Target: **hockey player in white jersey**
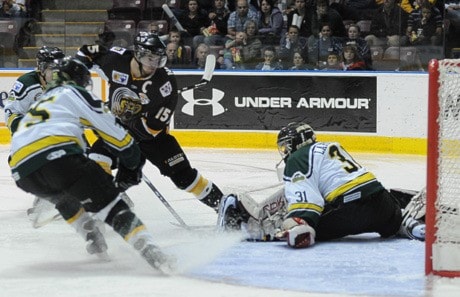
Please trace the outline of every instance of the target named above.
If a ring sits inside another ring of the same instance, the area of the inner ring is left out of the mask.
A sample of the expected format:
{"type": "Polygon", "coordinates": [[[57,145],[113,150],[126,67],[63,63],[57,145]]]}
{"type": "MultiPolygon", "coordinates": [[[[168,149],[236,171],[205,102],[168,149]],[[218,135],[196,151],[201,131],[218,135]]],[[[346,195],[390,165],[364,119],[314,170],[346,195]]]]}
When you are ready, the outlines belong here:
{"type": "Polygon", "coordinates": [[[12,138],[9,162],[13,177],[18,187],[27,192],[34,194],[55,204],[63,218],[88,242],[87,249],[89,253],[105,256],[107,245],[95,219],[88,213],[94,213],[94,217],[108,224],[126,241],[135,248],[152,267],[160,270],[169,269],[173,261],[155,245],[152,235],[148,233],[144,224],[121,198],[121,188],[125,189],[140,182],[142,165],[140,149],[127,131],[117,124],[114,116],[106,111],[101,100],[85,89],[91,82],[90,72],[84,64],[71,57],[59,60],[54,73],[54,80],[40,100],[33,104],[20,122],[12,138]],[[83,135],[85,127],[93,129],[105,142],[112,153],[118,157],[119,167],[114,184],[112,175],[106,173],[97,163],[85,156],[86,142],[83,135]]]}
{"type": "MultiPolygon", "coordinates": [[[[5,111],[5,122],[12,135],[16,131],[19,121],[27,112],[30,106],[39,99],[46,87],[47,83],[52,80],[52,69],[55,64],[56,60],[64,58],[64,53],[60,48],[44,46],[39,49],[36,55],[37,68],[32,71],[26,73],[17,78],[10,91],[8,99],[5,104],[4,113],[5,111]]],[[[33,203],[33,207],[28,210],[28,214],[34,227],[39,227],[43,217],[46,218],[52,217],[55,213],[53,205],[48,202],[37,197],[33,203]]]]}
{"type": "Polygon", "coordinates": [[[338,143],[317,142],[315,133],[309,125],[301,122],[289,124],[279,131],[277,145],[286,165],[283,174],[284,187],[259,204],[247,194],[229,195],[222,199],[219,209],[218,225],[223,229],[243,229],[247,234],[248,239],[259,240],[286,240],[289,246],[299,248],[311,246],[317,241],[330,240],[350,235],[368,232],[377,232],[383,237],[399,235],[413,239],[424,240],[425,232],[423,203],[418,195],[411,199],[411,194],[404,195],[401,191],[387,191],[373,174],[356,162],[348,152],[338,143]]]}

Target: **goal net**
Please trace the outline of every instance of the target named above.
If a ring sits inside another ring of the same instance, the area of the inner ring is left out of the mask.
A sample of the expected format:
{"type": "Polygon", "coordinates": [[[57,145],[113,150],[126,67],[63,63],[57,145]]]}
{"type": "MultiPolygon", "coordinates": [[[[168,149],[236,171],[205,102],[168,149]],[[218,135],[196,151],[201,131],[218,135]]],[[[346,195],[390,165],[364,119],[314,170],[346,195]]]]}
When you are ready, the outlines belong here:
{"type": "Polygon", "coordinates": [[[460,60],[445,59],[447,60],[431,60],[429,66],[428,142],[427,177],[426,249],[426,274],[432,274],[447,277],[460,277],[460,117],[460,60]]]}

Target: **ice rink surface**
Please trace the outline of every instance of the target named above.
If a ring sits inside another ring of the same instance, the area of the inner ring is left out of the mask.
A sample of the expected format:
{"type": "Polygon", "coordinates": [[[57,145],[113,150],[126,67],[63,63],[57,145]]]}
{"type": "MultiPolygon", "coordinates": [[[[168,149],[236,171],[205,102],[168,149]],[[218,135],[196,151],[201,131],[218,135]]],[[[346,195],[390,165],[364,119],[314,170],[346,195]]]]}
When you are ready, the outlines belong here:
{"type": "MultiPolygon", "coordinates": [[[[425,278],[424,273],[424,243],[402,239],[382,240],[374,234],[365,234],[325,243],[319,243],[308,249],[295,250],[287,248],[284,243],[255,243],[241,241],[240,234],[223,234],[214,232],[211,226],[215,224],[217,214],[186,193],[179,190],[167,179],[159,175],[157,169],[148,163],[145,167],[144,172],[188,225],[198,227],[190,231],[174,225],[175,219],[144,183],[127,190],[135,204],[134,210],[154,234],[159,246],[178,258],[178,273],[172,276],[162,276],[151,269],[132,248],[107,227],[106,233],[111,261],[102,261],[86,253],[83,240],[61,220],[38,229],[33,229],[25,211],[32,205],[33,197],[19,190],[12,181],[7,163],[8,146],[0,146],[0,227],[0,297],[79,297],[83,296],[112,297],[139,297],[143,296],[178,297],[224,297],[365,296],[423,297],[427,296],[460,297],[460,279],[425,278]]],[[[276,190],[277,178],[275,167],[280,158],[277,151],[208,149],[185,148],[192,163],[203,175],[212,180],[226,193],[250,191],[257,200],[276,190]]],[[[385,186],[419,190],[425,185],[425,156],[383,155],[355,153],[354,157],[362,165],[373,171],[385,186]]]]}

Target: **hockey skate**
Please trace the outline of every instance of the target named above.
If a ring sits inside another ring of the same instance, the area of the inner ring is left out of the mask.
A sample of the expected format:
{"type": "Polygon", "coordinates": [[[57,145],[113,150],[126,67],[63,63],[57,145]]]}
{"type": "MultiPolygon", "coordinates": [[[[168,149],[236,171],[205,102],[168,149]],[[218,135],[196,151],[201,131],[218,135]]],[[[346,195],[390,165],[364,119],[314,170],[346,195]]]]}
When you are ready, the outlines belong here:
{"type": "Polygon", "coordinates": [[[426,210],[426,193],[425,188],[416,195],[415,194],[407,205],[402,212],[402,216],[403,218],[399,233],[401,235],[408,238],[423,241],[425,240],[425,225],[424,221],[426,210]]]}
{"type": "Polygon", "coordinates": [[[98,225],[97,221],[90,219],[83,224],[83,229],[86,234],[86,238],[87,244],[86,249],[89,254],[93,254],[99,257],[99,258],[107,260],[108,256],[107,251],[108,247],[100,227],[98,225]]]}
{"type": "Polygon", "coordinates": [[[141,255],[148,263],[150,266],[159,271],[166,274],[170,274],[175,271],[176,259],[162,252],[156,245],[149,243],[143,238],[140,238],[134,242],[133,246],[141,255]]]}
{"type": "Polygon", "coordinates": [[[27,209],[27,215],[32,224],[33,228],[39,228],[44,226],[56,220],[62,219],[62,217],[57,211],[54,204],[50,202],[45,199],[38,197],[36,197],[33,202],[32,208],[27,209]]]}
{"type": "Polygon", "coordinates": [[[199,198],[201,202],[217,211],[218,211],[220,201],[223,199],[223,194],[221,191],[215,184],[211,183],[211,187],[208,188],[208,192],[203,198],[199,198]]]}
{"type": "MultiPolygon", "coordinates": [[[[236,194],[230,194],[223,197],[220,203],[218,210],[218,214],[217,225],[218,229],[222,231],[239,230],[241,229],[241,223],[245,221],[244,219],[245,215],[244,210],[240,207],[238,207],[238,200],[236,194]]],[[[247,213],[246,216],[250,216],[247,213]]]]}

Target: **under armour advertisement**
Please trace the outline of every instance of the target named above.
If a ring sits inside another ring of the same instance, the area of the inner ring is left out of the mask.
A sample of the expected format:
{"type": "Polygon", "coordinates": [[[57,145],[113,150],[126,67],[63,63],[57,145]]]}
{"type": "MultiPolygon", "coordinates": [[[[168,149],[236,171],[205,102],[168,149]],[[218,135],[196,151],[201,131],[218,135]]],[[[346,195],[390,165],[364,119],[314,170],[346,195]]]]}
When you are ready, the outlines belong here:
{"type": "MultiPolygon", "coordinates": [[[[203,129],[210,130],[214,129],[243,130],[278,130],[288,122],[301,121],[307,122],[318,131],[359,132],[376,132],[376,77],[287,76],[272,76],[226,75],[215,73],[210,83],[203,88],[185,91],[180,94],[174,118],[174,129],[203,129]]],[[[201,79],[200,75],[185,75],[177,74],[179,88],[197,83],[201,79]]]]}

